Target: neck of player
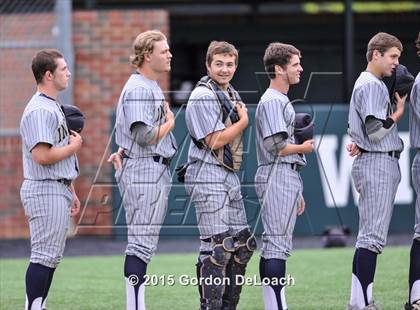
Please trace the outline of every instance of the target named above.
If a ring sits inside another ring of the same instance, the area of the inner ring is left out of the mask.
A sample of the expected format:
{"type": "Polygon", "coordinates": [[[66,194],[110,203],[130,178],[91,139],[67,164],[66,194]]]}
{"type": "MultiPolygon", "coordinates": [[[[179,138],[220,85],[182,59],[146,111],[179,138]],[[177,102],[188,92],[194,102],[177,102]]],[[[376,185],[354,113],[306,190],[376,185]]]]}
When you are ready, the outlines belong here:
{"type": "Polygon", "coordinates": [[[289,90],[290,85],[283,79],[281,77],[277,77],[276,75],[276,78],[270,80],[270,85],[269,87],[274,89],[284,94],[287,94],[289,90]]]}
{"type": "Polygon", "coordinates": [[[159,78],[161,74],[160,73],[153,70],[149,67],[148,66],[144,66],[137,69],[138,74],[139,73],[145,77],[150,80],[157,81],[159,78]]]}
{"type": "Polygon", "coordinates": [[[47,96],[55,100],[57,100],[59,92],[58,90],[51,86],[43,84],[38,84],[37,89],[38,92],[42,93],[47,96]]]}
{"type": "Polygon", "coordinates": [[[383,77],[382,73],[373,63],[369,62],[367,66],[366,71],[367,71],[371,73],[377,77],[378,79],[382,79],[383,77]]]}

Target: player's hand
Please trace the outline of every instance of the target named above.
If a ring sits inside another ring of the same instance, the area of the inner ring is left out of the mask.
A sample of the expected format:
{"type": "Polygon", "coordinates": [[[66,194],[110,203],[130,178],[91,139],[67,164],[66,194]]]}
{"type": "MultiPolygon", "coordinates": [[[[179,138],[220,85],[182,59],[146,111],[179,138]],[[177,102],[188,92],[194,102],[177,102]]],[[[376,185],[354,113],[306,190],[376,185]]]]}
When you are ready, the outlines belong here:
{"type": "Polygon", "coordinates": [[[305,154],[313,152],[314,148],[315,139],[310,139],[305,141],[301,144],[301,153],[303,153],[305,154]]]}
{"type": "Polygon", "coordinates": [[[73,193],[73,199],[71,207],[71,216],[75,216],[79,213],[80,209],[80,201],[75,193],[73,193]]]}
{"type": "Polygon", "coordinates": [[[396,93],[395,91],[395,96],[394,94],[396,101],[396,106],[398,111],[399,109],[402,113],[404,111],[405,105],[406,100],[408,95],[406,95],[402,97],[401,98],[397,91],[396,93]]]}
{"type": "Polygon", "coordinates": [[[165,101],[164,106],[166,121],[175,121],[175,117],[173,113],[170,108],[169,103],[165,101]]]}
{"type": "Polygon", "coordinates": [[[83,142],[83,140],[80,134],[75,131],[71,130],[70,129],[69,144],[72,145],[74,148],[74,152],[78,151],[81,147],[83,142]]]}
{"type": "Polygon", "coordinates": [[[301,195],[301,200],[300,198],[299,206],[297,211],[297,215],[299,216],[304,213],[305,207],[306,206],[305,201],[303,195],[301,195]]]}
{"type": "Polygon", "coordinates": [[[237,103],[235,107],[238,114],[239,119],[243,122],[244,122],[245,127],[247,126],[249,121],[248,118],[248,113],[247,108],[244,103],[240,102],[238,103],[237,103]]]}
{"type": "Polygon", "coordinates": [[[360,149],[359,148],[355,143],[351,143],[346,146],[346,148],[348,152],[351,157],[359,156],[361,153],[360,149]]]}
{"type": "Polygon", "coordinates": [[[122,168],[122,154],[119,152],[115,152],[111,154],[108,159],[107,162],[112,163],[115,170],[118,170],[122,168]]]}

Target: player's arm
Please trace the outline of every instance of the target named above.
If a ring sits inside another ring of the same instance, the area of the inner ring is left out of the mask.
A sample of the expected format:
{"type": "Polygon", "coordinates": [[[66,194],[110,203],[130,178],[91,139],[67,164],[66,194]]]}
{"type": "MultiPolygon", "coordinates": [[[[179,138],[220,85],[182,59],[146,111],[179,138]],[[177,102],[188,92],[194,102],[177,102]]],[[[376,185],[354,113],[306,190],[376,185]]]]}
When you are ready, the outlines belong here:
{"type": "Polygon", "coordinates": [[[207,146],[212,149],[219,149],[225,145],[230,143],[240,134],[247,128],[249,120],[248,121],[247,107],[243,104],[237,104],[236,107],[239,118],[239,121],[226,128],[222,130],[216,131],[209,134],[205,137],[204,141],[207,146]]]}
{"type": "Polygon", "coordinates": [[[71,216],[73,216],[77,215],[80,209],[80,201],[76,193],[73,183],[70,186],[70,188],[73,194],[73,198],[71,208],[71,216]]]}
{"type": "Polygon", "coordinates": [[[47,165],[54,164],[74,154],[79,150],[82,145],[82,138],[77,132],[71,131],[69,138],[69,144],[63,147],[59,147],[51,146],[50,144],[41,142],[37,144],[33,147],[31,151],[31,155],[34,161],[41,165],[47,165]]]}
{"type": "Polygon", "coordinates": [[[156,144],[167,135],[172,131],[175,125],[175,117],[173,113],[170,109],[169,105],[166,101],[165,104],[165,112],[166,122],[160,126],[153,128],[156,129],[152,132],[154,133],[153,138],[146,143],[151,144],[156,144]]]}
{"type": "Polygon", "coordinates": [[[387,93],[383,91],[378,83],[368,83],[362,87],[354,94],[357,102],[360,102],[358,110],[359,109],[360,116],[364,121],[366,133],[371,141],[376,143],[383,139],[387,135],[391,132],[395,125],[401,118],[404,112],[406,96],[402,98],[395,92],[396,104],[396,110],[391,115],[387,115],[389,98],[387,93]]]}
{"type": "Polygon", "coordinates": [[[146,124],[142,122],[136,122],[132,124],[131,129],[131,133],[134,139],[140,146],[144,147],[150,145],[156,144],[163,138],[173,130],[175,123],[175,118],[167,103],[166,104],[165,108],[166,110],[166,122],[159,126],[151,126],[146,124]]]}
{"type": "Polygon", "coordinates": [[[279,151],[278,154],[280,156],[285,156],[293,154],[299,154],[297,153],[305,154],[310,153],[313,151],[314,147],[314,142],[316,142],[312,139],[304,141],[302,144],[295,144],[287,143],[284,148],[279,151]]]}
{"type": "Polygon", "coordinates": [[[314,140],[307,140],[301,144],[293,144],[287,143],[287,138],[288,136],[286,132],[281,132],[265,138],[263,142],[265,148],[270,152],[276,153],[280,156],[285,156],[293,154],[302,153],[309,153],[313,151],[313,146],[314,140]]]}
{"type": "Polygon", "coordinates": [[[402,118],[404,111],[405,106],[405,102],[407,95],[401,98],[397,92],[395,92],[395,97],[397,102],[396,105],[396,109],[394,113],[385,119],[387,120],[380,119],[372,115],[368,115],[365,120],[365,124],[366,132],[371,141],[376,142],[376,143],[383,139],[394,127],[398,121],[402,118]]]}

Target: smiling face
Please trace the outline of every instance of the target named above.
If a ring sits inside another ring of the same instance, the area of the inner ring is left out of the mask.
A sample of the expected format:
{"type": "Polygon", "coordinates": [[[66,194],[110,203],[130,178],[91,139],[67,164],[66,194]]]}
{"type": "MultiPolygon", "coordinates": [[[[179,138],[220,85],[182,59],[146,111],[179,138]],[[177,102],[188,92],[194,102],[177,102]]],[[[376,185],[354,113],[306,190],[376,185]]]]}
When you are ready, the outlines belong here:
{"type": "Polygon", "coordinates": [[[303,71],[303,69],[300,62],[300,57],[297,55],[292,55],[288,64],[287,65],[285,70],[289,85],[293,85],[299,83],[300,81],[301,74],[303,71]]]}
{"type": "Polygon", "coordinates": [[[236,63],[236,57],[233,55],[227,54],[217,54],[213,55],[212,60],[210,64],[206,64],[207,70],[209,77],[217,83],[222,89],[226,89],[232,79],[237,68],[236,63]]]}
{"type": "Polygon", "coordinates": [[[160,40],[162,41],[157,41],[153,43],[153,52],[147,55],[146,59],[149,63],[150,67],[154,72],[159,73],[169,72],[171,68],[171,62],[172,56],[167,40],[160,40]]]}
{"type": "Polygon", "coordinates": [[[300,62],[300,57],[295,54],[291,56],[289,61],[284,68],[279,65],[275,65],[276,75],[277,75],[289,85],[299,84],[300,80],[301,74],[303,71],[303,69],[300,62]]]}
{"type": "Polygon", "coordinates": [[[59,91],[61,91],[67,88],[68,87],[68,83],[71,76],[71,74],[67,66],[67,65],[66,61],[62,58],[56,58],[55,61],[57,66],[53,73],[47,72],[46,74],[50,75],[51,81],[53,84],[55,89],[59,91]]]}

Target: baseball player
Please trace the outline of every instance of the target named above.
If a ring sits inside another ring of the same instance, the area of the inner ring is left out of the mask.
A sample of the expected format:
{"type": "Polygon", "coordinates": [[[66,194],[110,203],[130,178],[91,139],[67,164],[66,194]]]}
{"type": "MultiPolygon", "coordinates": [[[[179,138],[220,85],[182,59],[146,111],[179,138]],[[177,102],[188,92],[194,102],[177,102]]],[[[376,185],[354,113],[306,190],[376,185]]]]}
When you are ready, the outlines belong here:
{"type": "Polygon", "coordinates": [[[144,278],[147,266],[156,250],[160,229],[166,213],[168,196],[171,186],[171,177],[169,167],[171,160],[177,149],[176,141],[172,133],[175,123],[174,116],[157,82],[158,78],[169,72],[172,57],[166,37],[159,31],[151,30],[139,34],[133,44],[133,53],[131,57],[131,64],[136,68],[125,84],[118,102],[116,120],[116,142],[120,149],[120,153],[111,155],[109,161],[114,161],[117,166],[115,177],[117,181],[126,213],[126,221],[128,228],[128,244],[126,250],[124,270],[126,285],[126,308],[132,310],[145,309],[144,292],[144,278]],[[120,163],[119,154],[122,154],[122,166],[120,163]]]}
{"type": "Polygon", "coordinates": [[[22,139],[23,168],[24,180],[20,191],[21,199],[29,224],[31,239],[31,252],[30,261],[26,274],[26,300],[25,309],[30,310],[45,309],[48,292],[51,284],[54,272],[62,257],[71,216],[77,215],[80,208],[80,202],[74,190],[72,182],[78,175],[79,171],[76,153],[82,146],[82,139],[79,134],[68,129],[65,117],[57,100],[59,92],[66,89],[71,75],[62,54],[56,50],[48,49],[39,51],[32,61],[32,69],[37,85],[37,91],[29,101],[23,113],[20,125],[20,132],[22,139]]]}
{"type": "Polygon", "coordinates": [[[200,310],[234,310],[237,306],[241,289],[236,276],[245,274],[245,269],[256,247],[256,241],[247,224],[239,179],[235,172],[239,169],[242,158],[242,135],[248,124],[247,109],[230,82],[234,75],[238,62],[238,52],[232,44],[221,41],[212,41],[207,49],[206,66],[208,75],[201,79],[191,94],[186,109],[186,120],[188,131],[192,139],[188,155],[188,165],[185,176],[186,190],[195,206],[201,243],[197,266],[197,275],[200,280],[200,310]]]}
{"type": "Polygon", "coordinates": [[[391,76],[397,65],[403,48],[401,43],[396,37],[386,33],[379,33],[372,37],[367,46],[367,58],[368,64],[366,70],[361,73],[354,86],[349,109],[348,132],[353,142],[347,148],[351,156],[359,155],[354,160],[352,171],[352,177],[357,190],[360,195],[358,206],[359,216],[359,230],[353,262],[350,302],[347,309],[378,309],[373,300],[373,283],[376,266],[377,255],[381,253],[385,245],[395,197],[401,176],[398,160],[403,147],[403,142],[398,135],[397,123],[403,115],[406,96],[402,98],[395,92],[396,104],[391,106],[388,90],[381,78],[391,76]]]}
{"type": "MultiPolygon", "coordinates": [[[[417,195],[415,207],[415,231],[412,245],[410,255],[409,282],[409,300],[405,306],[405,310],[415,309],[420,310],[420,73],[418,73],[416,77],[415,82],[411,91],[410,102],[409,128],[410,132],[410,140],[411,146],[417,150],[412,166],[412,181],[417,195]]],[[[417,53],[420,57],[420,31],[416,41],[417,53]]]]}
{"type": "Polygon", "coordinates": [[[296,143],[294,132],[295,111],[287,95],[290,86],[300,82],[300,76],[303,70],[300,61],[301,55],[299,50],[292,45],[275,42],[268,45],[263,60],[266,71],[270,79],[269,88],[265,91],[260,100],[255,115],[256,137],[258,167],[255,179],[256,192],[260,202],[262,222],[264,229],[260,263],[260,276],[262,281],[269,279],[271,285],[263,285],[263,297],[266,310],[282,310],[287,309],[284,287],[280,284],[280,280],[285,277],[286,261],[292,251],[292,236],[297,216],[304,212],[305,204],[302,194],[303,190],[303,184],[299,173],[300,169],[306,165],[306,160],[303,154],[312,152],[314,140],[310,139],[300,144],[296,143]]]}

